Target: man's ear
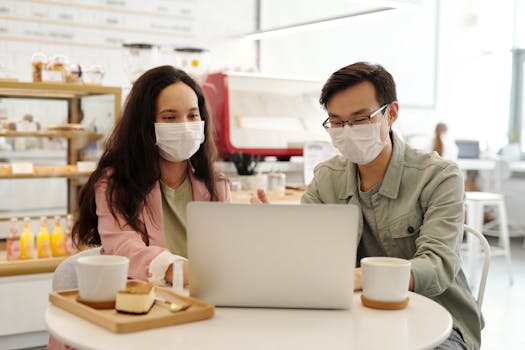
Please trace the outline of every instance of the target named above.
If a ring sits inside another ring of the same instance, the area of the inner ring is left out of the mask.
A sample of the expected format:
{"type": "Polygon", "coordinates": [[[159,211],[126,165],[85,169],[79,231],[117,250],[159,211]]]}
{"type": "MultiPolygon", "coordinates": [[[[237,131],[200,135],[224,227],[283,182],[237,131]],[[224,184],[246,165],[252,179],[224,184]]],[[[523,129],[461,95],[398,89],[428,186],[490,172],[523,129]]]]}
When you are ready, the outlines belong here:
{"type": "Polygon", "coordinates": [[[388,108],[388,121],[390,126],[397,120],[399,109],[399,104],[397,101],[393,101],[388,108]]]}

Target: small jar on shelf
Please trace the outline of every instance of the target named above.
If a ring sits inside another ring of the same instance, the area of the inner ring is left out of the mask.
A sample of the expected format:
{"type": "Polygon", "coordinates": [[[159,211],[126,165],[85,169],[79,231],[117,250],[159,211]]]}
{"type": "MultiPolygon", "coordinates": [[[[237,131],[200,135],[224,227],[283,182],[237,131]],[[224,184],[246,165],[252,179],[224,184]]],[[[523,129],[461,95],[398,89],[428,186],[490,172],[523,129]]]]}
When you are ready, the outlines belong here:
{"type": "Polygon", "coordinates": [[[32,55],[32,81],[35,82],[42,82],[43,78],[42,77],[43,70],[44,70],[48,60],[47,55],[41,52],[37,52],[32,55]]]}
{"type": "Polygon", "coordinates": [[[102,81],[105,73],[101,65],[90,65],[83,73],[83,82],[86,84],[102,84],[102,81]]]}
{"type": "Polygon", "coordinates": [[[66,67],[68,64],[68,58],[64,55],[54,55],[49,61],[46,65],[42,73],[42,80],[52,82],[65,82],[66,78],[66,67]]]}
{"type": "Polygon", "coordinates": [[[65,79],[66,83],[74,83],[72,84],[81,83],[82,81],[82,70],[80,65],[78,64],[71,64],[66,67],[66,72],[65,79]]]}

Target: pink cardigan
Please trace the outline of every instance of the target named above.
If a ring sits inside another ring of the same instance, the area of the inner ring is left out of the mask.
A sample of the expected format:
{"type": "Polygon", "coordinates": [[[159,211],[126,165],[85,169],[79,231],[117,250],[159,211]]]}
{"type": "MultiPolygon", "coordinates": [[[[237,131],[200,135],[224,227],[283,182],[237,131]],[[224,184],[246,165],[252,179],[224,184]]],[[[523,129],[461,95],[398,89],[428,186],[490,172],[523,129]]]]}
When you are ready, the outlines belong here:
{"type": "MultiPolygon", "coordinates": [[[[164,242],[164,232],[162,202],[162,195],[158,181],[146,198],[147,204],[140,215],[146,229],[148,242],[144,241],[141,235],[126,224],[122,228],[110,212],[106,196],[108,181],[108,177],[102,177],[95,186],[96,212],[98,219],[98,229],[103,247],[100,253],[107,254],[125,256],[130,259],[128,277],[147,281],[149,276],[149,267],[152,260],[166,250],[164,242]]],[[[210,201],[211,197],[203,181],[196,178],[191,167],[189,173],[192,188],[194,201],[210,201]]],[[[217,182],[218,201],[231,202],[231,194],[227,180],[221,180],[217,182]]],[[[116,213],[120,223],[125,223],[123,217],[116,213]]]]}

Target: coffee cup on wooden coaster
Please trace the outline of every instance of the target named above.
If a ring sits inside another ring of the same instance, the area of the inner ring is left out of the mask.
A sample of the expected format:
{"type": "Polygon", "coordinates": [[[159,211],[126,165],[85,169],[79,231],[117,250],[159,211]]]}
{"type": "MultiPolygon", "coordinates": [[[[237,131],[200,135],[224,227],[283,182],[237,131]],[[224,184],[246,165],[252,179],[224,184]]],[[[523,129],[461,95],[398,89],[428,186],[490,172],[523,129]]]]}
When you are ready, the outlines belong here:
{"type": "Polygon", "coordinates": [[[362,277],[362,287],[363,291],[361,297],[363,305],[373,308],[388,310],[395,310],[404,308],[408,303],[408,292],[410,277],[410,261],[404,259],[389,257],[369,257],[361,259],[362,277]]]}
{"type": "Polygon", "coordinates": [[[82,303],[97,309],[109,309],[114,308],[116,295],[118,291],[126,288],[126,284],[129,264],[129,259],[125,257],[113,255],[100,255],[96,256],[88,256],[78,258],[75,265],[78,283],[78,290],[79,292],[78,301],[82,303]]]}

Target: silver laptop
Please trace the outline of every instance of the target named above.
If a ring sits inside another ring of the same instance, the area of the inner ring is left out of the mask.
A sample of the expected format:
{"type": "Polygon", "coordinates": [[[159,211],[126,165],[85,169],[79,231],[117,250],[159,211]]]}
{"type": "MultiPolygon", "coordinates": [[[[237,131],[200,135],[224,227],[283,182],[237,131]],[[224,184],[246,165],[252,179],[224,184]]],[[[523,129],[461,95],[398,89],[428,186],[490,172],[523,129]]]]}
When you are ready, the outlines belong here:
{"type": "Polygon", "coordinates": [[[358,211],[354,205],[256,205],[209,202],[191,202],[187,208],[187,231],[190,289],[191,295],[219,306],[348,309],[352,303],[358,220],[358,211]]]}

